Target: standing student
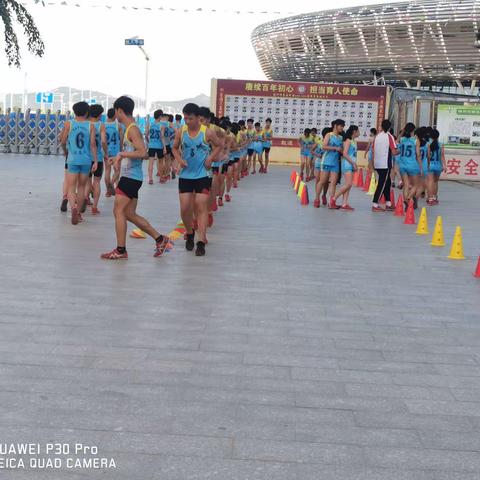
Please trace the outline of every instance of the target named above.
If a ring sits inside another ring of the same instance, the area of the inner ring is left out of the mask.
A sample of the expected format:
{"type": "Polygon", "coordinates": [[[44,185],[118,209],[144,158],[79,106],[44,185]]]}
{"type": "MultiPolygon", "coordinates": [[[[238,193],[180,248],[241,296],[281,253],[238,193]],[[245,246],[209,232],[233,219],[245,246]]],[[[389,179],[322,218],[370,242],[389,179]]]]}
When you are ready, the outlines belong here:
{"type": "Polygon", "coordinates": [[[340,158],[343,151],[343,132],[345,123],[342,119],[338,119],[333,122],[333,130],[326,134],[323,144],[323,158],[319,180],[316,185],[316,195],[313,207],[320,208],[320,195],[325,186],[330,185],[330,194],[329,209],[335,209],[340,208],[336,205],[335,196],[336,186],[340,169],[340,158]]]}
{"type": "Polygon", "coordinates": [[[438,198],[438,191],[439,181],[442,171],[446,173],[446,166],[444,150],[444,146],[439,141],[439,131],[435,129],[432,129],[431,136],[431,142],[429,145],[428,166],[427,183],[427,190],[428,194],[427,201],[427,205],[436,205],[439,203],[438,198]]]}
{"type": "Polygon", "coordinates": [[[93,197],[92,214],[97,215],[100,213],[98,209],[98,204],[101,192],[101,181],[104,169],[104,163],[108,158],[108,152],[105,125],[100,120],[104,110],[103,106],[98,104],[90,105],[89,112],[89,117],[95,128],[95,133],[97,156],[98,165],[97,168],[93,174],[92,183],[93,197]]]}
{"type": "Polygon", "coordinates": [[[303,135],[299,137],[300,151],[300,177],[302,181],[304,178],[304,171],[308,177],[310,157],[311,154],[310,149],[313,145],[313,143],[311,140],[311,128],[305,128],[303,135]]]}
{"type": "Polygon", "coordinates": [[[106,196],[110,197],[115,194],[115,190],[114,186],[117,182],[119,177],[119,169],[115,170],[112,177],[112,168],[108,159],[116,156],[123,148],[123,136],[122,131],[119,125],[116,121],[115,110],[111,107],[107,112],[107,120],[105,124],[105,130],[107,145],[107,151],[108,157],[104,162],[105,176],[106,196]]]}
{"type": "Polygon", "coordinates": [[[368,141],[367,146],[365,153],[367,158],[367,163],[373,162],[372,161],[372,157],[373,145],[375,138],[377,134],[377,130],[376,128],[372,128],[371,127],[368,141]]]}
{"type": "MultiPolygon", "coordinates": [[[[420,177],[420,191],[417,195],[417,199],[425,196],[425,192],[427,187],[428,161],[429,144],[428,131],[426,127],[419,127],[415,132],[417,140],[416,144],[417,150],[417,154],[420,158],[422,163],[422,167],[420,177]]],[[[414,207],[417,208],[416,201],[414,207]]]]}
{"type": "Polygon", "coordinates": [[[394,137],[389,131],[391,127],[391,123],[388,119],[382,120],[382,131],[376,135],[373,143],[372,154],[372,160],[369,164],[370,169],[375,169],[378,175],[378,183],[374,194],[372,208],[372,212],[382,212],[386,210],[393,210],[394,208],[391,203],[390,197],[391,191],[391,179],[390,175],[393,162],[392,157],[399,153],[394,137]],[[383,194],[386,201],[386,209],[379,207],[379,201],[383,194]]]}
{"type": "Polygon", "coordinates": [[[359,128],[355,125],[350,125],[344,137],[342,165],[341,169],[344,177],[344,185],[335,193],[335,200],[343,195],[343,200],[341,209],[349,211],[355,210],[349,204],[349,194],[353,184],[353,174],[357,169],[357,148],[356,139],[360,134],[359,128]]]}
{"type": "Polygon", "coordinates": [[[265,120],[265,126],[262,132],[264,140],[263,141],[264,166],[262,173],[267,173],[268,169],[270,152],[271,150],[273,138],[273,131],[271,127],[272,123],[271,117],[265,120]]]}
{"type": "Polygon", "coordinates": [[[194,214],[198,227],[198,240],[195,253],[198,257],[205,255],[206,233],[208,218],[208,206],[212,181],[208,171],[213,161],[220,153],[222,149],[222,145],[213,129],[208,128],[200,122],[200,106],[189,102],[183,109],[185,125],[176,132],[173,153],[180,169],[179,176],[179,196],[181,216],[186,229],[186,249],[191,252],[195,245],[195,231],[193,227],[193,220],[194,214]]]}
{"type": "Polygon", "coordinates": [[[421,182],[420,177],[422,170],[422,163],[420,154],[417,151],[416,138],[414,137],[415,125],[410,122],[406,124],[400,137],[400,142],[399,146],[400,154],[400,173],[402,178],[403,188],[403,195],[406,208],[412,199],[415,207],[417,203],[417,196],[421,190],[421,182]]]}
{"type": "Polygon", "coordinates": [[[256,173],[256,160],[258,160],[260,167],[259,171],[263,173],[264,167],[262,159],[263,147],[263,143],[264,139],[260,123],[256,122],[254,126],[254,130],[253,139],[251,144],[251,148],[252,148],[254,152],[252,158],[252,169],[251,173],[254,174],[256,173]]]}
{"type": "Polygon", "coordinates": [[[239,175],[237,181],[244,177],[248,171],[247,159],[248,157],[248,148],[249,140],[247,136],[247,132],[245,120],[239,120],[238,124],[239,124],[240,128],[239,135],[241,139],[241,149],[240,158],[239,175]]]}
{"type": "Polygon", "coordinates": [[[140,130],[133,119],[134,102],[130,97],[122,96],[113,103],[117,119],[125,126],[124,141],[124,150],[109,161],[114,165],[122,161],[121,174],[116,190],[114,205],[115,227],[117,243],[117,247],[111,251],[101,255],[101,259],[112,260],[128,259],[128,254],[126,248],[127,222],[131,222],[155,240],[154,257],[159,257],[164,253],[169,241],[168,237],[155,230],[148,221],[137,213],[138,194],[143,182],[143,160],[148,158],[144,139],[140,130]]]}
{"type": "Polygon", "coordinates": [[[154,164],[157,163],[157,174],[162,180],[163,163],[166,152],[165,144],[163,142],[165,135],[165,127],[161,123],[163,114],[162,110],[159,109],[154,112],[154,121],[148,123],[145,133],[145,137],[147,141],[148,149],[148,156],[149,160],[148,167],[148,182],[151,186],[153,183],[153,174],[154,164]]]}
{"type": "Polygon", "coordinates": [[[253,144],[253,138],[255,134],[254,124],[254,120],[250,117],[247,121],[246,135],[249,142],[248,141],[247,150],[247,162],[246,175],[248,175],[251,168],[253,158],[255,151],[254,153],[253,144]]]}
{"type": "Polygon", "coordinates": [[[174,131],[171,144],[172,156],[172,179],[175,179],[178,167],[176,164],[175,158],[173,156],[173,145],[175,138],[175,136],[176,132],[182,128],[182,115],[176,113],[175,118],[173,124],[172,124],[174,131]]]}
{"type": "Polygon", "coordinates": [[[71,221],[73,225],[77,225],[82,219],[80,208],[84,201],[85,195],[85,190],[89,177],[89,172],[95,172],[98,166],[95,133],[95,128],[88,120],[89,107],[88,103],[82,101],[73,105],[73,111],[76,119],[65,122],[60,138],[61,145],[65,155],[67,164],[67,190],[68,200],[71,210],[71,221]]]}

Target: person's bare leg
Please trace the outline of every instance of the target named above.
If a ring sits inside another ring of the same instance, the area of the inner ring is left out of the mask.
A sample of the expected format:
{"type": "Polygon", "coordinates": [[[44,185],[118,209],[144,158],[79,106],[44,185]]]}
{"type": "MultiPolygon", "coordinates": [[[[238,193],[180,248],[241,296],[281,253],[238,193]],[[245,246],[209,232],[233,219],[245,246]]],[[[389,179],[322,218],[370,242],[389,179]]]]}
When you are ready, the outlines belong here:
{"type": "Polygon", "coordinates": [[[194,201],[194,194],[189,192],[186,193],[180,193],[179,196],[180,208],[180,212],[181,218],[186,230],[186,234],[193,234],[194,201]]]}
{"type": "Polygon", "coordinates": [[[99,177],[93,177],[93,208],[97,208],[101,193],[101,185],[100,187],[101,178],[99,177]]]}
{"type": "Polygon", "coordinates": [[[195,209],[198,226],[198,236],[199,240],[206,243],[206,233],[208,221],[208,203],[209,195],[201,193],[197,193],[194,200],[195,204],[195,209]]]}

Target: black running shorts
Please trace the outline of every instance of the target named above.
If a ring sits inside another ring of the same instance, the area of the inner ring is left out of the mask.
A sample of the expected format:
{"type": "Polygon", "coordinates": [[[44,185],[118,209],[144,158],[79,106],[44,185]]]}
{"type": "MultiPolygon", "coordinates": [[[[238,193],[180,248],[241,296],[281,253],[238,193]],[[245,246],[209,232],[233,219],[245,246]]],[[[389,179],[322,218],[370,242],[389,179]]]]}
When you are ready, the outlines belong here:
{"type": "Polygon", "coordinates": [[[211,177],[204,177],[196,179],[191,179],[179,178],[179,194],[186,193],[196,193],[209,194],[211,189],[212,181],[211,177]]]}
{"type": "Polygon", "coordinates": [[[138,198],[138,192],[141,187],[143,182],[141,181],[125,177],[122,176],[119,181],[115,190],[116,194],[125,196],[131,199],[138,198]]]}
{"type": "MultiPolygon", "coordinates": [[[[98,162],[97,164],[97,168],[95,172],[93,172],[93,176],[97,178],[101,178],[103,174],[104,168],[104,162],[98,162]]],[[[92,165],[93,167],[93,162],[92,165]]]]}
{"type": "Polygon", "coordinates": [[[157,148],[149,148],[148,151],[148,157],[151,158],[157,157],[157,159],[163,159],[164,157],[163,149],[157,148]]]}

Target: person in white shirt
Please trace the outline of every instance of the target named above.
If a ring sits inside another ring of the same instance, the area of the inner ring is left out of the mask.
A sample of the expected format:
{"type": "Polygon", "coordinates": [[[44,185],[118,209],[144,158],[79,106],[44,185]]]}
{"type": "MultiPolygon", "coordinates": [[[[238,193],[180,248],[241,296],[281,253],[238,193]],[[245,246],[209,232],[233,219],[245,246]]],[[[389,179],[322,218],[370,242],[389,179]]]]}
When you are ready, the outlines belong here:
{"type": "Polygon", "coordinates": [[[393,136],[389,131],[391,127],[391,122],[386,118],[382,123],[382,131],[377,134],[373,142],[372,155],[372,160],[369,161],[369,167],[372,171],[373,167],[378,175],[378,181],[376,190],[373,199],[372,212],[380,212],[394,210],[394,206],[392,205],[390,200],[391,184],[390,172],[393,164],[392,160],[393,156],[398,154],[396,142],[393,136]],[[378,203],[383,194],[386,201],[386,209],[381,208],[378,203]]]}

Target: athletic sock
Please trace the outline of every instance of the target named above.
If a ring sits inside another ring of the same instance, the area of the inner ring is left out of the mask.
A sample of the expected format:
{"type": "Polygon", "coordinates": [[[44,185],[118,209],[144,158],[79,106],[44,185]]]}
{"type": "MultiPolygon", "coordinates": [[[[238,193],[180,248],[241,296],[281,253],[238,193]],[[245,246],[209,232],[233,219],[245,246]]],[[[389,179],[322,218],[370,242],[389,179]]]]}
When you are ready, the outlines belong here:
{"type": "Polygon", "coordinates": [[[118,253],[122,254],[126,253],[126,247],[123,247],[117,246],[117,249],[118,253]]]}
{"type": "Polygon", "coordinates": [[[164,237],[163,235],[159,235],[159,237],[155,239],[156,243],[159,243],[163,241],[164,237]]]}

